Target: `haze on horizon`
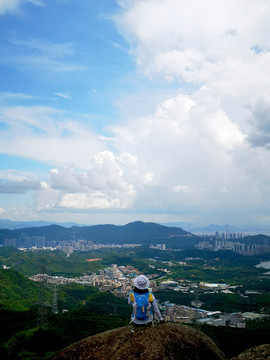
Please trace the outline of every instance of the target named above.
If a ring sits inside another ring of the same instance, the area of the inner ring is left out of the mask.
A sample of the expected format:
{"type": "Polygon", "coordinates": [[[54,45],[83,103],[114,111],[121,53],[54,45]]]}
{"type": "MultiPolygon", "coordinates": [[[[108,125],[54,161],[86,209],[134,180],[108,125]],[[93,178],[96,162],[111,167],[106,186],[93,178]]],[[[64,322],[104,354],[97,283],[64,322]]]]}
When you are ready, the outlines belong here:
{"type": "Polygon", "coordinates": [[[39,220],[91,224],[106,223],[125,224],[131,221],[178,222],[233,224],[258,223],[269,224],[270,184],[270,37],[270,2],[266,0],[204,0],[135,0],[76,0],[0,0],[0,76],[0,218],[12,220],[39,220]]]}

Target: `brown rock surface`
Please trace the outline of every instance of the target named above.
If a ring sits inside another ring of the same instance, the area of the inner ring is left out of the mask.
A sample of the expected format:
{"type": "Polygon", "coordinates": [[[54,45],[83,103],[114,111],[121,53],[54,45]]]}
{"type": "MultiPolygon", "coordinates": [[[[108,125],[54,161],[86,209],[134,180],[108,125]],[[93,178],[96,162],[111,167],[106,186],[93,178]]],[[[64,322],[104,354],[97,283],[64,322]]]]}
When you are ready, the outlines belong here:
{"type": "Polygon", "coordinates": [[[155,327],[141,328],[132,333],[130,326],[128,326],[112,330],[89,337],[71,345],[54,355],[50,360],[133,360],[137,359],[158,360],[164,360],[168,359],[173,360],[225,360],[225,356],[214,343],[211,339],[199,331],[186,325],[167,323],[155,325],[155,327]]]}
{"type": "Polygon", "coordinates": [[[262,345],[255,347],[253,347],[245,351],[236,357],[230,360],[269,360],[270,358],[270,344],[264,344],[266,345],[262,345]]]}

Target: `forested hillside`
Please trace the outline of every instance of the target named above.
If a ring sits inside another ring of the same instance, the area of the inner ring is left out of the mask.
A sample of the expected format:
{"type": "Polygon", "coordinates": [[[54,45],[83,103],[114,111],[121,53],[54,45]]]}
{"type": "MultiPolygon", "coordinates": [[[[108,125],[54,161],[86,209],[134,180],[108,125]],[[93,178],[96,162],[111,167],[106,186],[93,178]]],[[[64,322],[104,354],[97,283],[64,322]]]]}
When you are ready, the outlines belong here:
{"type": "Polygon", "coordinates": [[[10,309],[15,310],[26,310],[30,308],[35,303],[38,301],[38,296],[39,288],[38,284],[30,280],[13,269],[9,269],[5,270],[0,268],[0,306],[10,309]]]}

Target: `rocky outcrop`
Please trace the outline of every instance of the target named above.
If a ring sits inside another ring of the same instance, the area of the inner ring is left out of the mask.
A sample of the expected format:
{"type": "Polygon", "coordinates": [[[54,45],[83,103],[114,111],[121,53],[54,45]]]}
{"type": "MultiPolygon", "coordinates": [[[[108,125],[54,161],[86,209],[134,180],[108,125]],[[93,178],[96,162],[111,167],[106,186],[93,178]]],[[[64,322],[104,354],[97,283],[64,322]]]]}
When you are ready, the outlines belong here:
{"type": "Polygon", "coordinates": [[[245,351],[236,357],[230,360],[269,360],[270,358],[270,344],[264,344],[266,345],[262,345],[255,347],[253,347],[245,351]]]}
{"type": "Polygon", "coordinates": [[[137,359],[158,360],[179,360],[225,360],[225,356],[214,343],[212,340],[201,332],[187,325],[167,323],[158,324],[154,327],[140,328],[132,333],[130,326],[123,327],[95,335],[84,339],[62,350],[53,356],[50,360],[133,360],[137,359]]]}

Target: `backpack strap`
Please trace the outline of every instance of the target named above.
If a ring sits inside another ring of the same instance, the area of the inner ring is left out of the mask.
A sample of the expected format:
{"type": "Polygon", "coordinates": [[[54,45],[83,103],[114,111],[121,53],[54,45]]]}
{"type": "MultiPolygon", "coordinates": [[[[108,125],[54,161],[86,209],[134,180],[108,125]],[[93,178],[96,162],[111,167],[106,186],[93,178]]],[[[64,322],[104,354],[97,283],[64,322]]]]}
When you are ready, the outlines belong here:
{"type": "Polygon", "coordinates": [[[153,302],[153,296],[149,291],[148,297],[148,301],[147,312],[147,316],[150,316],[151,315],[150,311],[151,305],[152,300],[153,302]]]}
{"type": "Polygon", "coordinates": [[[150,291],[149,293],[149,302],[152,303],[153,301],[153,295],[150,291]]]}
{"type": "Polygon", "coordinates": [[[134,302],[134,292],[131,292],[130,295],[130,299],[133,304],[134,302]]]}

